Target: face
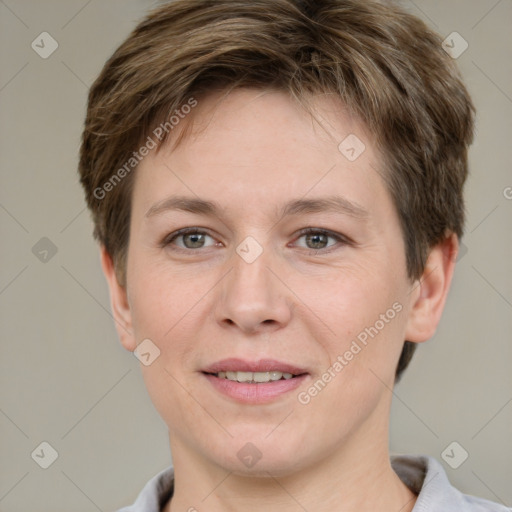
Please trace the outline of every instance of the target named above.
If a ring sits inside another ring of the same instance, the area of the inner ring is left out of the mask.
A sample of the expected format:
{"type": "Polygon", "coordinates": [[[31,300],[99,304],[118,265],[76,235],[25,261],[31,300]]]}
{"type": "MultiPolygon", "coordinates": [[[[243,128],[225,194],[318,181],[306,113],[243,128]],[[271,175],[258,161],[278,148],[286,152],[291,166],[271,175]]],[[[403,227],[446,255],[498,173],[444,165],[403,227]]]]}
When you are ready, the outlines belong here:
{"type": "Polygon", "coordinates": [[[404,244],[397,213],[381,176],[381,159],[367,130],[330,96],[314,97],[315,120],[283,93],[239,89],[223,98],[214,95],[198,102],[192,130],[175,149],[167,146],[145,158],[136,170],[127,265],[126,307],[124,317],[133,335],[122,334],[123,345],[132,350],[145,339],[146,352],[160,356],[142,369],[149,394],[169,428],[173,457],[187,456],[238,473],[284,475],[355,447],[373,451],[377,443],[386,443],[390,396],[396,365],[406,336],[413,304],[419,294],[407,277],[404,244]]]}

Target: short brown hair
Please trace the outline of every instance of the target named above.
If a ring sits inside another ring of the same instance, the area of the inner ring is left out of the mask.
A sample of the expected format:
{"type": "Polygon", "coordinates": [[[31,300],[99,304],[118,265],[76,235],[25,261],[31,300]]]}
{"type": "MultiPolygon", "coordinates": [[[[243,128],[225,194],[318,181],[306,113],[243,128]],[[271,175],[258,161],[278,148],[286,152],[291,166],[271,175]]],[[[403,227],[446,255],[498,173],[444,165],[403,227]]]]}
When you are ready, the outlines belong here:
{"type": "MultiPolygon", "coordinates": [[[[78,169],[95,225],[94,235],[112,256],[120,284],[125,284],[125,261],[128,244],[133,173],[125,165],[157,126],[168,122],[169,116],[192,99],[219,88],[253,87],[285,91],[306,105],[306,96],[317,93],[333,93],[364,122],[375,137],[383,158],[384,178],[398,212],[405,243],[408,276],[413,280],[422,277],[429,249],[451,232],[462,237],[464,222],[463,186],[468,173],[467,150],[473,136],[474,107],[451,57],[443,50],[441,38],[418,19],[391,2],[343,0],[177,0],[162,5],[141,22],[107,62],[90,91],[78,169]]],[[[405,341],[396,374],[398,379],[412,357],[416,344],[405,341]]],[[[167,140],[169,128],[157,144],[167,140]]]]}

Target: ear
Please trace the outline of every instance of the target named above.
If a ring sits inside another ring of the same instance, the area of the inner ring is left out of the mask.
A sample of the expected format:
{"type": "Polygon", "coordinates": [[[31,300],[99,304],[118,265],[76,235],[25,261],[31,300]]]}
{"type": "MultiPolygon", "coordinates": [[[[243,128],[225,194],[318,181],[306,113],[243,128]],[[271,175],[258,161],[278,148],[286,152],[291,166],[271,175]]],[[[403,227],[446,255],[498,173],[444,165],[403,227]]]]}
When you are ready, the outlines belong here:
{"type": "Polygon", "coordinates": [[[109,287],[110,293],[111,308],[117,331],[122,345],[128,350],[133,352],[137,345],[133,334],[131,313],[127,295],[126,287],[119,284],[116,274],[112,258],[103,245],[101,246],[100,253],[102,269],[109,287]]]}
{"type": "Polygon", "coordinates": [[[454,271],[459,245],[457,234],[449,233],[444,240],[432,248],[429,254],[423,275],[420,280],[414,283],[410,294],[414,296],[406,328],[405,339],[412,342],[424,342],[431,338],[435,333],[442,314],[454,271]]]}

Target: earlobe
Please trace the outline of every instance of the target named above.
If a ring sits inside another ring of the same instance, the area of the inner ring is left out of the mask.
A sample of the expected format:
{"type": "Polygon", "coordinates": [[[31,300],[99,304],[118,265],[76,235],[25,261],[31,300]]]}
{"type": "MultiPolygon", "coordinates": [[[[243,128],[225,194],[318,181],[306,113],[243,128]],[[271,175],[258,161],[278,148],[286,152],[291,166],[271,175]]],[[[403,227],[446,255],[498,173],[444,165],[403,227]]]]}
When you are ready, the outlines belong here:
{"type": "Polygon", "coordinates": [[[103,245],[100,250],[101,265],[109,287],[110,295],[111,308],[115,323],[116,328],[122,345],[128,350],[133,352],[136,348],[136,342],[133,334],[132,323],[132,317],[127,295],[126,287],[119,284],[116,274],[112,258],[103,245]]]}
{"type": "Polygon", "coordinates": [[[421,280],[415,282],[410,293],[415,297],[410,310],[405,336],[406,340],[413,342],[424,342],[431,338],[435,333],[443,311],[453,275],[459,245],[457,234],[449,234],[445,239],[431,249],[421,280]]]}

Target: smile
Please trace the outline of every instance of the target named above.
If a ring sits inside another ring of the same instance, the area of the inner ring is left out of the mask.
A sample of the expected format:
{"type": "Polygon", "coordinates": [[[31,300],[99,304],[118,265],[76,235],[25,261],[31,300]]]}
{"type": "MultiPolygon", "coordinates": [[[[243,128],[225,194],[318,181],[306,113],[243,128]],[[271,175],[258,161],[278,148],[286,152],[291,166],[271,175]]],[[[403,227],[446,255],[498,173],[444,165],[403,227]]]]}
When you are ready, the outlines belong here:
{"type": "Polygon", "coordinates": [[[226,371],[222,372],[219,372],[215,375],[219,378],[242,383],[265,383],[273,381],[277,381],[283,379],[287,380],[294,377],[294,375],[290,373],[284,373],[279,371],[261,372],[226,371]]]}
{"type": "Polygon", "coordinates": [[[310,374],[303,369],[283,362],[268,359],[256,361],[247,361],[239,359],[225,359],[205,368],[202,372],[216,392],[237,402],[249,404],[259,404],[271,402],[289,393],[301,385],[310,374]]]}

